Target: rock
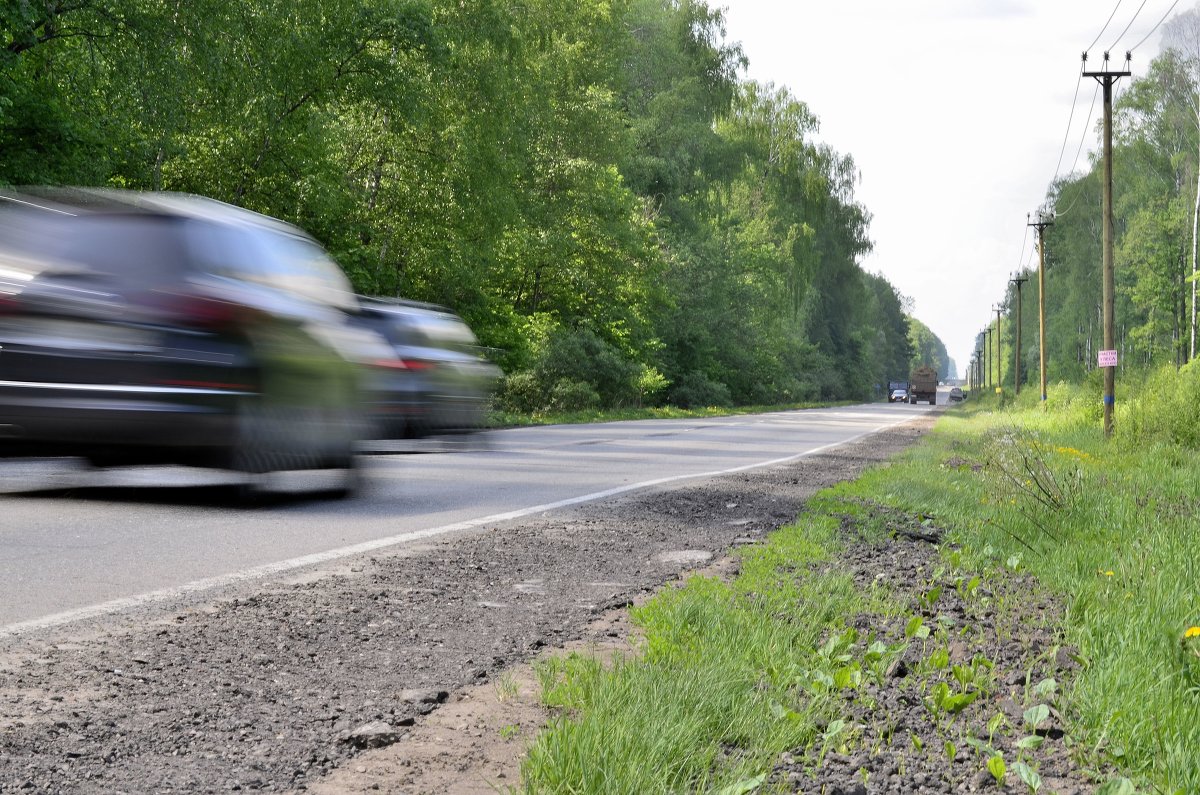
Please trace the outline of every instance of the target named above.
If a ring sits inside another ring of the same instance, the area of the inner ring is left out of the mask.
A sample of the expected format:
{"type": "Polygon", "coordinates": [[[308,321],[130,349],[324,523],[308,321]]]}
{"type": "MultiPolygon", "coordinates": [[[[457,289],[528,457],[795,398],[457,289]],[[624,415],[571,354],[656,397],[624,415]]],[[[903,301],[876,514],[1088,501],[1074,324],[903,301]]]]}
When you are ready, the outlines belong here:
{"type": "Polygon", "coordinates": [[[360,749],[384,747],[397,741],[399,737],[395,729],[389,724],[383,721],[374,721],[358,727],[340,738],[341,742],[352,745],[360,749]]]}
{"type": "Polygon", "coordinates": [[[443,690],[433,689],[406,689],[400,693],[400,699],[406,702],[420,704],[439,704],[445,702],[448,697],[448,692],[443,690]]]}

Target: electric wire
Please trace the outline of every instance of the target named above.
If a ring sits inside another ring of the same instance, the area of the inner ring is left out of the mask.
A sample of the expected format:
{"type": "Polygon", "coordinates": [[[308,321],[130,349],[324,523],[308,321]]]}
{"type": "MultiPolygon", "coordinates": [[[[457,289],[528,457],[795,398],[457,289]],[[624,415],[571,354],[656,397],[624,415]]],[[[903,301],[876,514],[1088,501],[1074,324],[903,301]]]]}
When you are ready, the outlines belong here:
{"type": "Polygon", "coordinates": [[[1108,49],[1109,52],[1116,49],[1117,45],[1128,31],[1146,4],[1147,0],[1142,0],[1141,4],[1122,32],[1108,49]]]}
{"type": "Polygon", "coordinates": [[[1093,99],[1089,109],[1087,120],[1084,127],[1084,132],[1081,137],[1075,158],[1072,165],[1071,174],[1075,171],[1084,146],[1094,113],[1096,104],[1100,91],[1100,85],[1097,83],[1094,90],[1093,99]]]}
{"type": "Polygon", "coordinates": [[[1025,248],[1028,241],[1029,229],[1029,225],[1026,223],[1025,232],[1021,248],[1021,252],[1018,258],[1018,268],[1020,268],[1022,262],[1025,258],[1025,248]]]}
{"type": "Polygon", "coordinates": [[[1144,37],[1135,45],[1128,49],[1132,52],[1142,45],[1167,18],[1177,5],[1180,0],[1174,0],[1174,1],[1163,16],[1155,26],[1148,31],[1144,37]]]}
{"type": "Polygon", "coordinates": [[[1103,27],[1090,45],[1086,48],[1085,52],[1090,51],[1101,38],[1119,9],[1123,0],[1118,0],[1110,16],[1103,27]]]}
{"type": "Polygon", "coordinates": [[[1083,79],[1084,66],[1081,65],[1079,77],[1078,76],[1074,95],[1062,146],[1052,182],[1057,179],[1069,136],[1077,103],[1079,89],[1083,79]]]}
{"type": "MultiPolygon", "coordinates": [[[[1083,146],[1086,141],[1095,109],[1096,102],[1099,95],[1099,82],[1094,89],[1093,99],[1088,114],[1087,122],[1085,123],[1076,154],[1070,173],[1074,173],[1078,165],[1078,162],[1081,155],[1083,146]]],[[[1066,216],[1077,202],[1080,194],[1077,193],[1068,207],[1061,212],[1055,211],[1056,217],[1066,216]]]]}

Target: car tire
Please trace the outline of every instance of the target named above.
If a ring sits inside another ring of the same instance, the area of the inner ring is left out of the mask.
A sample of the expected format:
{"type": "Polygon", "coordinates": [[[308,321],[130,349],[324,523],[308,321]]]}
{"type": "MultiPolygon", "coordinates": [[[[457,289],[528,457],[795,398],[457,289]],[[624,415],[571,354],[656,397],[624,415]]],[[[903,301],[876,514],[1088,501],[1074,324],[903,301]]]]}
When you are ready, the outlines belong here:
{"type": "Polygon", "coordinates": [[[261,398],[244,403],[238,410],[236,439],[229,455],[229,468],[246,476],[245,482],[238,488],[242,502],[259,504],[269,501],[272,495],[271,473],[310,470],[336,470],[340,472],[340,481],[336,486],[312,492],[313,496],[332,499],[348,498],[362,487],[357,458],[357,445],[360,439],[360,422],[351,411],[343,410],[335,414],[313,417],[321,411],[295,407],[269,407],[261,398]],[[296,431],[307,426],[318,428],[321,432],[307,435],[296,431]]]}

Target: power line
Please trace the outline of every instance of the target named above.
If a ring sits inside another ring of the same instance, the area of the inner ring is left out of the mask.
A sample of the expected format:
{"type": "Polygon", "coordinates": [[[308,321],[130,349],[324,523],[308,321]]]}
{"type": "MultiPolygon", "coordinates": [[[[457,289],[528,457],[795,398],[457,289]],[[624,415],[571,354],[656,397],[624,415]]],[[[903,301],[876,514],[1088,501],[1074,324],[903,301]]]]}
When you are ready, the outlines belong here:
{"type": "Polygon", "coordinates": [[[1110,16],[1103,27],[1097,35],[1093,42],[1088,47],[1085,51],[1090,51],[1096,44],[1107,29],[1112,20],[1113,19],[1123,0],[1118,0],[1110,16]]]}
{"type": "Polygon", "coordinates": [[[1022,263],[1025,258],[1025,247],[1028,241],[1028,226],[1026,226],[1025,233],[1023,240],[1020,254],[1018,258],[1018,268],[1020,268],[1022,263]]]}
{"type": "Polygon", "coordinates": [[[1120,41],[1128,31],[1146,4],[1147,0],[1142,0],[1142,2],[1133,16],[1130,20],[1126,27],[1113,43],[1108,49],[1110,51],[1115,50],[1120,41]]]}
{"type": "MultiPolygon", "coordinates": [[[[1088,114],[1088,118],[1083,130],[1072,167],[1071,173],[1074,173],[1090,128],[1090,124],[1094,113],[1095,105],[1099,92],[1099,84],[1097,84],[1094,91],[1092,103],[1088,114]]],[[[1061,212],[1056,212],[1056,216],[1060,217],[1066,215],[1075,206],[1082,191],[1076,193],[1068,207],[1061,212]]]]}
{"type": "Polygon", "coordinates": [[[1074,113],[1077,105],[1077,100],[1080,86],[1082,82],[1083,65],[1081,65],[1080,74],[1077,78],[1077,82],[1068,121],[1060,154],[1056,168],[1053,180],[1057,179],[1066,147],[1073,120],[1074,113]]]}
{"type": "Polygon", "coordinates": [[[1178,4],[1179,0],[1175,0],[1168,9],[1167,11],[1159,21],[1137,44],[1130,48],[1131,52],[1141,46],[1166,19],[1178,4]]]}
{"type": "Polygon", "coordinates": [[[1094,90],[1093,99],[1088,114],[1087,122],[1084,127],[1084,131],[1077,149],[1077,153],[1073,162],[1072,169],[1073,174],[1078,165],[1078,161],[1081,154],[1084,143],[1087,138],[1088,131],[1094,113],[1096,101],[1099,95],[1099,84],[1097,84],[1094,90]]]}

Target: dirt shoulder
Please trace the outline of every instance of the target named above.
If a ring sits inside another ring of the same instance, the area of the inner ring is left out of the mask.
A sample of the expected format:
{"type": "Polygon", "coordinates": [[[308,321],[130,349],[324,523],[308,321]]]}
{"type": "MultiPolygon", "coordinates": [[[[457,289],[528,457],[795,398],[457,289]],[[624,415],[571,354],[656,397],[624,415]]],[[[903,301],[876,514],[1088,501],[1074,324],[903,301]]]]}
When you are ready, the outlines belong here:
{"type": "Polygon", "coordinates": [[[0,647],[0,792],[290,791],[491,792],[515,782],[521,743],[540,722],[532,679],[516,668],[546,650],[574,644],[623,643],[627,633],[618,610],[689,571],[715,563],[734,545],[754,542],[794,518],[812,492],[854,476],[914,442],[933,422],[925,419],[783,466],[638,493],[488,528],[470,535],[390,555],[374,554],[332,572],[306,573],[225,598],[5,640],[0,647]]]}

